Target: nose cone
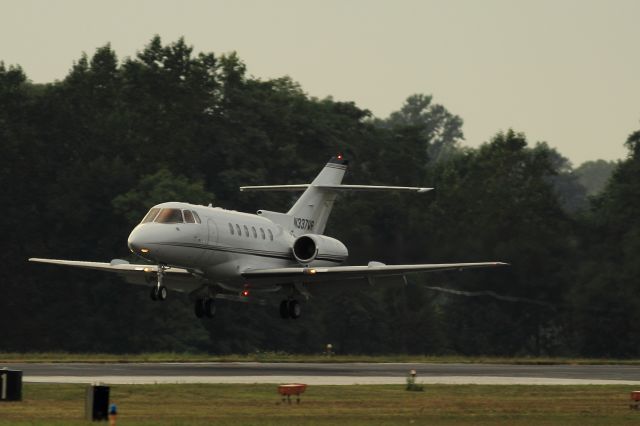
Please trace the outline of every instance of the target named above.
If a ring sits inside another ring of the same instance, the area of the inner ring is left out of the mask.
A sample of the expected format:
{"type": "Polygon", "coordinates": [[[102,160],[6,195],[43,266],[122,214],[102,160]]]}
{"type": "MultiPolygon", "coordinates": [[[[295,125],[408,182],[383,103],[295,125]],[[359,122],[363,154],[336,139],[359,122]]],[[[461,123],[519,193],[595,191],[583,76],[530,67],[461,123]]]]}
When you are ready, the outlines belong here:
{"type": "Polygon", "coordinates": [[[149,231],[145,225],[138,225],[131,233],[128,238],[127,244],[131,252],[137,255],[142,256],[148,255],[150,251],[149,244],[150,243],[149,236],[149,231]]]}

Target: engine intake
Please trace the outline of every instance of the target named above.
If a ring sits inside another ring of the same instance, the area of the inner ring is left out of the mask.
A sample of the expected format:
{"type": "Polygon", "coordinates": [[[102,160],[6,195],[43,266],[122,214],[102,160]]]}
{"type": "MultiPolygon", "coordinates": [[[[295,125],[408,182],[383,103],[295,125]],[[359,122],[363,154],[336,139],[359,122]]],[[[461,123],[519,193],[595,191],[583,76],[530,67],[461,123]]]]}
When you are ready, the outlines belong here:
{"type": "Polygon", "coordinates": [[[348,256],[348,251],[344,244],[338,240],[327,236],[312,234],[307,234],[299,237],[294,241],[292,249],[293,255],[298,262],[305,265],[315,261],[320,262],[326,262],[334,265],[342,263],[348,256]]]}

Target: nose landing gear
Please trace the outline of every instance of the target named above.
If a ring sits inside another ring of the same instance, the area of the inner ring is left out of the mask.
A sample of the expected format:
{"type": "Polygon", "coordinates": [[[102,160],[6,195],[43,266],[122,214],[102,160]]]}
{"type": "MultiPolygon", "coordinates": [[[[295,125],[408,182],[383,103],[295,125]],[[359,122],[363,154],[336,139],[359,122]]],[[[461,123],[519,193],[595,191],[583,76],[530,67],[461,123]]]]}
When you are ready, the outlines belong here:
{"type": "Polygon", "coordinates": [[[152,287],[150,294],[151,299],[155,301],[166,301],[168,294],[168,289],[163,285],[164,271],[167,267],[163,265],[158,265],[157,278],[157,282],[156,286],[152,287]]]}

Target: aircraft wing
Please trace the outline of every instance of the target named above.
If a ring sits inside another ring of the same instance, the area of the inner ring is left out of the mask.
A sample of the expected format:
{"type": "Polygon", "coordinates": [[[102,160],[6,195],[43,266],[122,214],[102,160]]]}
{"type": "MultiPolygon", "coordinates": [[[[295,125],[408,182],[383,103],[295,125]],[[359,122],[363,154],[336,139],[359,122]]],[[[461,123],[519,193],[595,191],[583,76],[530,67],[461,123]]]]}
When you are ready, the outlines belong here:
{"type": "Polygon", "coordinates": [[[356,279],[367,279],[398,276],[414,273],[469,269],[474,268],[483,268],[496,267],[508,265],[507,263],[498,262],[461,263],[439,264],[388,265],[377,262],[371,262],[366,266],[309,267],[300,267],[247,270],[241,274],[245,279],[252,280],[281,282],[290,280],[304,282],[317,282],[356,279]]]}
{"type": "MultiPolygon", "coordinates": [[[[115,259],[109,263],[105,262],[95,262],[53,259],[35,258],[30,258],[29,261],[32,262],[59,265],[111,272],[119,274],[128,282],[134,284],[147,285],[151,285],[155,284],[157,269],[157,265],[145,264],[131,264],[125,260],[115,259]]],[[[167,287],[179,290],[187,283],[195,282],[196,278],[186,269],[176,268],[171,267],[164,270],[165,282],[167,287]]]]}

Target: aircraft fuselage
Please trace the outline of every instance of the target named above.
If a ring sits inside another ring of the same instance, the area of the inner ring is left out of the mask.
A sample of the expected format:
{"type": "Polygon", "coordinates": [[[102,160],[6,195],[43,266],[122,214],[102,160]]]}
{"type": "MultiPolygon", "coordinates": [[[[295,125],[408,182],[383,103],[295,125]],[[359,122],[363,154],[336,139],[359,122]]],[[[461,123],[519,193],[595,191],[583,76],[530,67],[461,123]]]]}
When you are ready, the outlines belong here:
{"type": "MultiPolygon", "coordinates": [[[[227,210],[217,207],[208,207],[178,202],[167,202],[153,207],[152,209],[171,209],[182,213],[182,218],[174,218],[170,222],[160,223],[153,220],[141,223],[134,228],[128,239],[128,247],[134,254],[154,263],[191,270],[209,280],[239,289],[244,285],[240,273],[248,268],[256,269],[300,266],[292,254],[291,248],[296,237],[292,230],[288,230],[266,218],[257,215],[227,210]],[[194,222],[186,222],[187,216],[186,212],[195,213],[194,222]]],[[[336,266],[342,262],[316,259],[307,265],[311,267],[336,266]]]]}

